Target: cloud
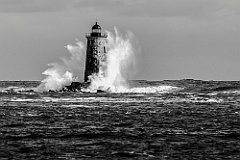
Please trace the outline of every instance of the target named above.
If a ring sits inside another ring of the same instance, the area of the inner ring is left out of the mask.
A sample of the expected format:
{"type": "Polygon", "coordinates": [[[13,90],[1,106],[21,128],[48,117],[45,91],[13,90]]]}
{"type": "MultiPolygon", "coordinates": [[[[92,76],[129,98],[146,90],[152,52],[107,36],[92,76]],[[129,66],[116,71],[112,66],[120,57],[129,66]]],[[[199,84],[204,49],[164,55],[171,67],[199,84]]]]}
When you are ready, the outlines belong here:
{"type": "Polygon", "coordinates": [[[0,12],[5,13],[22,13],[41,12],[52,12],[61,11],[67,8],[68,4],[68,2],[63,0],[0,0],[0,12]]]}
{"type": "Polygon", "coordinates": [[[226,12],[235,14],[239,14],[240,1],[238,0],[181,0],[136,0],[132,1],[128,0],[0,0],[0,12],[27,12],[52,12],[68,10],[76,10],[79,12],[83,12],[87,14],[90,12],[99,13],[97,14],[103,13],[109,15],[121,16],[126,17],[183,17],[200,18],[208,18],[222,12],[226,12]]]}
{"type": "Polygon", "coordinates": [[[100,13],[104,13],[108,15],[111,15],[127,17],[180,17],[201,18],[210,18],[215,15],[226,11],[230,12],[239,13],[240,1],[236,0],[189,0],[136,0],[132,1],[126,0],[72,0],[72,7],[79,9],[91,9],[91,11],[100,13]]]}

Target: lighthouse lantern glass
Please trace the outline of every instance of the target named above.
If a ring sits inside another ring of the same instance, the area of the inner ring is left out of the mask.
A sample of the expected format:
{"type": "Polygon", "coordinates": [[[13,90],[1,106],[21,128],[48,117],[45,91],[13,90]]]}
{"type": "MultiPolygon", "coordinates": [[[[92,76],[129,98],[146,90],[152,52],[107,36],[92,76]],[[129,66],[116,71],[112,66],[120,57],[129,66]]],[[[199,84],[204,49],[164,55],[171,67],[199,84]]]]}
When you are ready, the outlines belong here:
{"type": "Polygon", "coordinates": [[[101,33],[101,30],[99,29],[92,29],[92,33],[101,33]]]}

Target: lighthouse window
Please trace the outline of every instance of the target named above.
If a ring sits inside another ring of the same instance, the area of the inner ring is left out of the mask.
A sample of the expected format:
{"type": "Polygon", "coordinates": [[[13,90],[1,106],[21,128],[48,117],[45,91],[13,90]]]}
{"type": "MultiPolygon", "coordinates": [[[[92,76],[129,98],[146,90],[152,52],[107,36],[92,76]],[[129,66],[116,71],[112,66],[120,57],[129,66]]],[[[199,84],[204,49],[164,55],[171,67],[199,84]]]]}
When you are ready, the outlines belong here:
{"type": "Polygon", "coordinates": [[[92,32],[95,33],[100,33],[100,29],[93,29],[92,32]]]}

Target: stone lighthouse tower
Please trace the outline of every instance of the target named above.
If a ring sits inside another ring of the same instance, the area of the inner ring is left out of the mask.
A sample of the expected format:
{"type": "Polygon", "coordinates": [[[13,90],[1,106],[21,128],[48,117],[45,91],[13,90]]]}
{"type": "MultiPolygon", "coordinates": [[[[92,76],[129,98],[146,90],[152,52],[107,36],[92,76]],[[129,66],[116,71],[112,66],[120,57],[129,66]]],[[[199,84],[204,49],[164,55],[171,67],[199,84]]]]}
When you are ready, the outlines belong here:
{"type": "Polygon", "coordinates": [[[105,64],[106,60],[106,56],[107,50],[106,46],[107,40],[106,41],[107,35],[107,33],[101,33],[101,28],[98,24],[97,21],[94,26],[92,28],[92,33],[87,33],[86,36],[87,40],[86,57],[85,65],[84,82],[89,82],[89,76],[95,74],[105,74],[103,73],[99,73],[103,68],[105,64]]]}

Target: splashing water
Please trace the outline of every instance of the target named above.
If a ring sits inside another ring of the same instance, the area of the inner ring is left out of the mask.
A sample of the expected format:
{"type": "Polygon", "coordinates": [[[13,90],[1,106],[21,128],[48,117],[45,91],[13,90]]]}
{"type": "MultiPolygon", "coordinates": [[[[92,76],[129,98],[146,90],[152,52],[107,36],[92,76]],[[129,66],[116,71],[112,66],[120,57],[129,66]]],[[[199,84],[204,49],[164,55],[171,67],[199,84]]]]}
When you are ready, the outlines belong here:
{"type": "MultiPolygon", "coordinates": [[[[129,74],[129,64],[133,64],[134,60],[134,55],[133,48],[131,43],[133,39],[133,33],[127,32],[125,36],[122,36],[115,27],[114,29],[115,35],[108,31],[107,46],[108,50],[107,57],[107,62],[101,66],[98,74],[91,75],[90,80],[91,78],[91,85],[84,91],[89,92],[95,92],[100,89],[105,91],[116,92],[120,90],[126,90],[127,85],[125,81],[126,75],[129,74]],[[103,77],[101,76],[103,72],[107,75],[103,77]]],[[[83,58],[85,54],[84,50],[84,46],[82,42],[77,41],[76,46],[70,45],[65,46],[71,54],[71,56],[69,59],[65,58],[61,58],[61,63],[55,63],[49,64],[50,68],[43,72],[46,77],[42,82],[35,90],[40,92],[52,90],[60,90],[65,86],[70,84],[73,80],[77,80],[79,78],[75,75],[82,75],[84,67],[83,65],[84,63],[83,58]]]]}
{"type": "Polygon", "coordinates": [[[125,36],[122,36],[115,27],[114,29],[115,33],[115,35],[107,31],[108,35],[109,35],[107,39],[107,49],[108,47],[107,59],[106,63],[101,66],[100,69],[99,73],[91,76],[90,78],[91,82],[91,84],[86,90],[86,91],[91,92],[96,92],[97,90],[101,90],[111,92],[117,92],[126,90],[127,85],[125,80],[126,76],[129,72],[129,65],[136,60],[135,59],[132,45],[133,37],[133,33],[129,32],[127,32],[125,36]],[[102,73],[106,73],[106,75],[102,77],[102,73]]]}
{"type": "Polygon", "coordinates": [[[44,80],[40,81],[42,82],[34,91],[41,92],[52,90],[58,90],[62,89],[65,85],[70,85],[73,80],[77,80],[78,78],[79,77],[74,77],[74,75],[80,75],[83,71],[83,63],[84,47],[83,43],[77,40],[76,45],[67,45],[66,47],[70,54],[71,54],[70,58],[61,58],[62,62],[49,64],[50,68],[49,68],[42,73],[47,76],[44,80]]]}
{"type": "MultiPolygon", "coordinates": [[[[81,89],[84,92],[96,92],[100,90],[107,92],[116,93],[161,93],[170,91],[176,89],[176,87],[166,86],[144,87],[140,87],[130,88],[126,82],[126,78],[134,72],[135,56],[134,47],[133,49],[134,36],[132,32],[128,32],[124,35],[119,33],[116,27],[114,29],[115,34],[107,31],[108,35],[107,42],[107,49],[106,62],[100,65],[99,72],[98,74],[91,75],[89,78],[91,82],[89,87],[81,89]]],[[[85,51],[84,46],[82,42],[77,41],[75,45],[67,45],[66,47],[71,54],[70,58],[61,58],[61,63],[55,63],[49,64],[50,68],[42,73],[47,76],[42,82],[34,91],[42,92],[52,90],[59,90],[77,80],[79,75],[83,75],[84,69],[84,63],[85,51]]]]}

